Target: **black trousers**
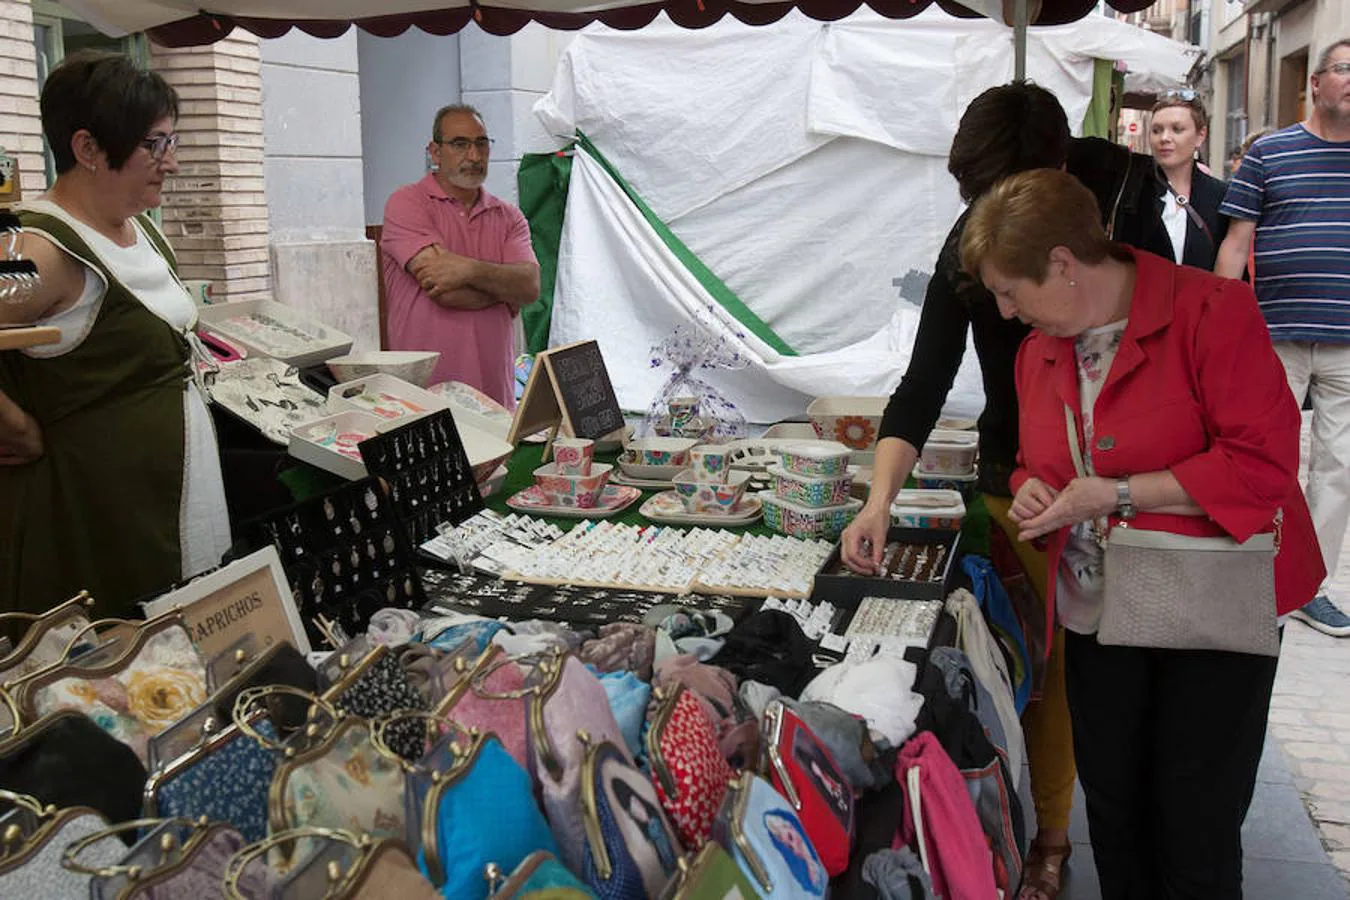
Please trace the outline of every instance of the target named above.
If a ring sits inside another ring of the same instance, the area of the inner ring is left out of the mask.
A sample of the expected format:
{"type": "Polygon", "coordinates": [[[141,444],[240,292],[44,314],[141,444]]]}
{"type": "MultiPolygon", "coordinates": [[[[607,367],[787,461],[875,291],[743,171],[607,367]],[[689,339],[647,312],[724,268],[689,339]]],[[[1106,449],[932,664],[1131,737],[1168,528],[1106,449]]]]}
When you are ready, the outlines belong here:
{"type": "Polygon", "coordinates": [[[1277,664],[1276,658],[1215,651],[1186,651],[1103,646],[1095,638],[1066,631],[1066,679],[1078,773],[1085,794],[1092,847],[1104,900],[1239,900],[1242,895],[1242,853],[1240,829],[1253,795],[1277,664]]]}

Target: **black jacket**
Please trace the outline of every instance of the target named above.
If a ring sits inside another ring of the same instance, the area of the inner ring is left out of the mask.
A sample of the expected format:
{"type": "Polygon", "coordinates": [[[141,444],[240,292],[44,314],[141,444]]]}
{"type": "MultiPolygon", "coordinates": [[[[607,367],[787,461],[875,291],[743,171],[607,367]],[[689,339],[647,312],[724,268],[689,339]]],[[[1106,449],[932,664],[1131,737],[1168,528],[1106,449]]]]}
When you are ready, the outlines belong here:
{"type": "Polygon", "coordinates": [[[1154,215],[1146,238],[1147,244],[1141,248],[1178,263],[1212,271],[1216,260],[1218,248],[1226,235],[1229,224],[1229,217],[1220,215],[1219,208],[1226,191],[1226,183],[1202,172],[1193,164],[1189,204],[1199,215],[1206,228],[1202,228],[1188,215],[1182,260],[1175,259],[1173,248],[1161,219],[1167,187],[1166,176],[1155,165],[1153,176],[1154,215]]]}

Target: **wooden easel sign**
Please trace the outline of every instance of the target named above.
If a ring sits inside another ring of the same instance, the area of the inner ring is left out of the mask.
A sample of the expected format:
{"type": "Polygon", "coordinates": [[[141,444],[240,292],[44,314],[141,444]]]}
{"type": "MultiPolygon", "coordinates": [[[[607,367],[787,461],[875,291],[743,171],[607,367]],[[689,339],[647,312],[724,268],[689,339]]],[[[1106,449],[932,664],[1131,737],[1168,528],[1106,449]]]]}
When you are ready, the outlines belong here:
{"type": "Polygon", "coordinates": [[[550,459],[552,444],[562,425],[574,436],[598,440],[624,427],[624,419],[597,341],[587,340],[553,348],[537,354],[507,437],[508,443],[517,444],[521,438],[547,428],[549,432],[542,458],[545,462],[550,459]]]}

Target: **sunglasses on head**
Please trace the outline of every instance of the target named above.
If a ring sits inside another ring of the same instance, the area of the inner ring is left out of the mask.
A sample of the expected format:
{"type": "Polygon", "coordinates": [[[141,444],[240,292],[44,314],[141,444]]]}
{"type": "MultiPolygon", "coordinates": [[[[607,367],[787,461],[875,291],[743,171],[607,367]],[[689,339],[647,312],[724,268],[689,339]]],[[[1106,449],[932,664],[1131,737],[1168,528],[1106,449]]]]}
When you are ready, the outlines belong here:
{"type": "Polygon", "coordinates": [[[1190,103],[1195,102],[1199,97],[1197,90],[1186,88],[1165,90],[1158,95],[1160,100],[1179,100],[1183,102],[1190,103]]]}

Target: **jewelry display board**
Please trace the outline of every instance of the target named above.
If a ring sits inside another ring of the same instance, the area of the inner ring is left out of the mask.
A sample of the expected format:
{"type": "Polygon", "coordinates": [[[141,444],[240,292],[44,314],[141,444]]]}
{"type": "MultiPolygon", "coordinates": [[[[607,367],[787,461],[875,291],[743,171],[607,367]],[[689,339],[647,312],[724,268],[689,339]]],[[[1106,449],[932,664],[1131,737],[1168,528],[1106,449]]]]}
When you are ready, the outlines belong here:
{"type": "Polygon", "coordinates": [[[436,535],[438,525],[460,523],[485,508],[470,463],[452,413],[447,409],[414,419],[390,431],[365,440],[358,446],[368,472],[384,480],[390,489],[394,514],[412,546],[417,547],[436,535]]]}
{"type": "Polygon", "coordinates": [[[424,584],[429,603],[427,613],[438,609],[468,613],[491,618],[506,617],[515,620],[538,618],[561,621],[577,626],[596,627],[611,622],[641,623],[646,613],[658,604],[686,605],[697,609],[721,611],[737,622],[758,607],[760,598],[723,595],[680,595],[645,591],[604,589],[570,585],[551,586],[504,580],[492,575],[443,571],[429,571],[424,574],[424,584]]]}
{"type": "Polygon", "coordinates": [[[367,628],[371,615],[383,607],[418,608],[426,602],[413,552],[396,520],[393,505],[374,478],[364,478],[243,525],[241,540],[255,549],[272,543],[276,547],[307,633],[316,646],[332,643],[335,647],[367,628]]]}

